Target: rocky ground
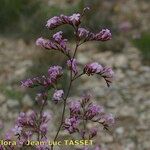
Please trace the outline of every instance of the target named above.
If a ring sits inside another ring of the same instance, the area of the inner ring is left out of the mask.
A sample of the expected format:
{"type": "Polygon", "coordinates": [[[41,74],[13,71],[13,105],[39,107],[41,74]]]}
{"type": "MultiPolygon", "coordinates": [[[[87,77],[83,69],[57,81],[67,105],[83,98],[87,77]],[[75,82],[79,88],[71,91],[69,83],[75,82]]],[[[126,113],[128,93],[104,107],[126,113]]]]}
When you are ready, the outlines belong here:
{"type": "MultiPolygon", "coordinates": [[[[98,144],[101,144],[103,150],[150,150],[150,91],[149,93],[150,86],[150,66],[144,66],[141,62],[141,56],[138,50],[131,46],[127,46],[122,53],[118,53],[114,54],[110,51],[100,52],[90,44],[80,49],[82,49],[78,56],[81,65],[94,60],[106,65],[113,67],[115,72],[115,79],[111,87],[107,88],[103,80],[99,80],[95,75],[89,81],[89,78],[84,76],[80,81],[78,85],[78,91],[85,90],[91,90],[96,99],[98,103],[102,104],[106,107],[107,111],[113,113],[117,118],[117,122],[114,131],[113,136],[102,132],[96,140],[98,144]]],[[[20,110],[25,110],[32,107],[33,103],[31,97],[24,90],[19,88],[19,80],[24,79],[26,74],[27,74],[28,68],[32,67],[34,64],[32,57],[38,52],[33,45],[27,45],[21,40],[15,41],[2,38],[0,40],[0,111],[1,109],[0,118],[0,128],[5,131],[12,125],[20,110]]]]}
{"type": "Polygon", "coordinates": [[[150,127],[150,95],[149,91],[150,87],[150,66],[142,66],[140,59],[141,59],[139,51],[133,47],[129,46],[124,49],[123,53],[119,54],[114,54],[110,51],[104,52],[99,52],[96,50],[90,50],[90,48],[86,49],[78,56],[81,63],[85,63],[89,62],[89,58],[92,60],[98,60],[98,62],[113,67],[115,72],[115,79],[111,87],[109,88],[106,87],[103,81],[100,81],[98,78],[94,77],[90,80],[84,77],[82,80],[82,84],[79,84],[79,90],[91,90],[96,97],[98,102],[106,107],[109,112],[111,112],[118,118],[115,130],[113,136],[106,134],[101,134],[97,141],[101,143],[105,143],[105,145],[102,144],[103,149],[116,150],[150,150],[150,131],[149,133],[150,127]]]}

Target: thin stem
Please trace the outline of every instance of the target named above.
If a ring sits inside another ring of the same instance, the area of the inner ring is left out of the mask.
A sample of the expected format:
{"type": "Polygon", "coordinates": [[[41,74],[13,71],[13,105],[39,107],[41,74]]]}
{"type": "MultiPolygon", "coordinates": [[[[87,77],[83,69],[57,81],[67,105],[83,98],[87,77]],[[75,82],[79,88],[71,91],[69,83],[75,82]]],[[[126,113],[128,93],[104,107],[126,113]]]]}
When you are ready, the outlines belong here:
{"type": "MultiPolygon", "coordinates": [[[[65,113],[66,109],[67,100],[70,93],[71,88],[72,86],[73,78],[73,74],[72,69],[71,69],[70,68],[70,80],[69,85],[66,96],[64,99],[63,110],[60,124],[56,134],[53,141],[55,142],[58,137],[59,134],[61,129],[64,122],[65,113]]],[[[77,51],[77,50],[79,46],[79,41],[76,37],[76,44],[73,56],[72,59],[70,56],[69,58],[71,61],[71,67],[72,68],[72,64],[74,58],[75,58],[77,51]]],[[[54,145],[52,143],[51,150],[53,150],[54,145]]],[[[77,34],[78,29],[77,27],[75,34],[76,32],[76,36],[77,34]]]]}
{"type": "MultiPolygon", "coordinates": [[[[83,135],[83,139],[85,139],[85,135],[86,127],[86,121],[88,121],[83,118],[83,130],[84,134],[83,135]]],[[[85,108],[83,106],[83,114],[85,114],[85,108]]],[[[83,117],[84,117],[84,116],[83,115],[83,117]]]]}
{"type": "Polygon", "coordinates": [[[75,51],[73,56],[73,60],[74,59],[77,52],[78,46],[79,46],[79,42],[76,43],[75,51]]]}
{"type": "Polygon", "coordinates": [[[85,74],[83,72],[77,76],[76,76],[71,80],[73,81],[77,79],[83,75],[85,74]]]}
{"type": "MultiPolygon", "coordinates": [[[[40,113],[39,122],[38,126],[38,130],[40,131],[40,127],[41,123],[42,119],[41,121],[42,117],[42,116],[45,104],[46,104],[47,99],[45,99],[43,105],[41,106],[40,113]]],[[[39,131],[38,134],[38,141],[40,141],[40,139],[41,135],[39,131]]]]}
{"type": "MultiPolygon", "coordinates": [[[[66,107],[67,98],[68,98],[71,88],[72,84],[72,71],[70,71],[70,81],[67,93],[65,98],[64,99],[63,112],[62,113],[61,122],[58,129],[53,141],[55,142],[58,136],[64,121],[64,119],[66,107]]],[[[51,148],[51,150],[53,150],[53,146],[55,145],[52,145],[51,148]]]]}
{"type": "MultiPolygon", "coordinates": [[[[55,142],[58,136],[64,121],[64,119],[66,107],[67,98],[68,98],[71,88],[73,80],[73,77],[72,70],[70,70],[70,80],[68,90],[65,98],[64,99],[63,112],[62,113],[61,122],[58,129],[53,141],[55,142]]],[[[75,54],[77,50],[78,46],[76,46],[75,51],[73,57],[74,59],[75,55],[75,54]]],[[[55,145],[52,145],[51,148],[51,150],[53,150],[53,146],[55,145]]],[[[72,62],[71,65],[72,67],[72,62]]]]}

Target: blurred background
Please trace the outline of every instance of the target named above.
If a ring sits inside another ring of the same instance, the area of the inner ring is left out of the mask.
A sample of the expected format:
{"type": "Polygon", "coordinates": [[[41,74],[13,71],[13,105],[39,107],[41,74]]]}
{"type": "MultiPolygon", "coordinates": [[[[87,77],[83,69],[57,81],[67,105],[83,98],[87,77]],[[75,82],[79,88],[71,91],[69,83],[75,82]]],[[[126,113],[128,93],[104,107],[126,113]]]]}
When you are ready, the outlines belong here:
{"type": "MultiPolygon", "coordinates": [[[[53,64],[65,65],[66,61],[61,55],[40,49],[35,46],[35,40],[39,37],[50,37],[54,32],[48,30],[45,27],[46,20],[55,15],[64,14],[69,15],[75,12],[80,11],[87,6],[91,7],[91,11],[88,12],[82,25],[83,27],[87,26],[91,30],[96,32],[103,28],[109,28],[112,32],[113,37],[111,41],[105,42],[88,43],[82,46],[80,52],[77,56],[81,65],[95,60],[104,65],[112,66],[115,72],[115,80],[111,87],[107,88],[103,81],[99,80],[96,76],[89,79],[84,77],[77,83],[72,92],[72,96],[80,96],[81,91],[91,91],[95,97],[97,103],[104,105],[107,111],[113,113],[117,118],[117,122],[112,136],[101,131],[96,140],[96,144],[100,144],[103,150],[150,150],[150,65],[150,0],[60,0],[0,0],[0,112],[0,140],[6,131],[12,126],[20,111],[26,111],[31,109],[34,105],[35,90],[26,90],[20,88],[20,80],[30,77],[46,73],[49,66],[53,64]]],[[[72,44],[74,46],[74,41],[70,32],[73,30],[70,28],[60,27],[59,29],[64,31],[66,37],[69,37],[72,44]]],[[[65,78],[62,82],[62,87],[66,88],[67,78],[67,72],[65,78]]],[[[52,109],[52,113],[55,113],[56,107],[50,102],[50,108],[52,109]]],[[[54,132],[51,134],[55,134],[56,125],[50,125],[50,129],[54,132]]],[[[60,119],[59,113],[54,116],[54,122],[60,119]]],[[[60,132],[62,137],[66,136],[64,132],[60,132]]]]}

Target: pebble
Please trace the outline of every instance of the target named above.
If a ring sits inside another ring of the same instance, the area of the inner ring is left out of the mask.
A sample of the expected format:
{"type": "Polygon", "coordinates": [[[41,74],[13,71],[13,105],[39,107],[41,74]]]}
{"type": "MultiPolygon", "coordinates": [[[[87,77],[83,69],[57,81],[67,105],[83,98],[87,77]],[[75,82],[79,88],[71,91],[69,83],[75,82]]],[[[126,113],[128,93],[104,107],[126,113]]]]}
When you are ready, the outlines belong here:
{"type": "Polygon", "coordinates": [[[122,135],[124,132],[124,128],[122,127],[120,127],[116,129],[116,133],[120,135],[122,135]]]}
{"type": "Polygon", "coordinates": [[[0,93],[0,105],[4,103],[5,101],[6,103],[6,99],[5,95],[4,95],[0,93]]]}
{"type": "Polygon", "coordinates": [[[14,99],[9,99],[8,98],[7,103],[8,108],[13,109],[18,108],[19,107],[19,103],[18,100],[14,99]]]}
{"type": "Polygon", "coordinates": [[[24,107],[32,107],[33,105],[33,101],[30,96],[26,94],[23,98],[21,102],[24,107]]]}

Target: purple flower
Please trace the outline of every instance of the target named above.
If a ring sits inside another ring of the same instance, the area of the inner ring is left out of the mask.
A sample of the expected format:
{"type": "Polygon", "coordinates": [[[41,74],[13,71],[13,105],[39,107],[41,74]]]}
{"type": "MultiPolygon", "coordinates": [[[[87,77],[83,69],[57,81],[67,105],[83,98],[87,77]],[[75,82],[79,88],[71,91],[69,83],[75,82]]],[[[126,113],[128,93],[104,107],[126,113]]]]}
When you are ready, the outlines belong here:
{"type": "Polygon", "coordinates": [[[78,73],[77,66],[77,60],[75,59],[70,59],[72,60],[68,60],[67,63],[68,66],[70,70],[72,70],[75,75],[78,73]]]}
{"type": "Polygon", "coordinates": [[[26,118],[26,114],[22,112],[21,112],[18,117],[17,120],[17,122],[16,122],[18,126],[23,126],[26,122],[27,121],[26,118]]]}
{"type": "Polygon", "coordinates": [[[56,28],[57,27],[63,24],[61,17],[55,16],[54,17],[48,20],[46,26],[47,27],[50,29],[56,28]]]}
{"type": "Polygon", "coordinates": [[[74,25],[78,26],[80,23],[81,16],[78,12],[77,14],[74,14],[71,16],[69,18],[73,25],[74,25]]]}
{"type": "Polygon", "coordinates": [[[36,99],[36,101],[39,105],[44,104],[44,103],[47,99],[47,93],[41,92],[43,93],[40,93],[36,94],[35,101],[36,99]]]}
{"type": "Polygon", "coordinates": [[[43,75],[42,77],[35,78],[37,79],[35,81],[39,84],[37,85],[41,85],[45,87],[52,86],[53,86],[54,83],[55,85],[55,81],[56,82],[58,78],[55,76],[47,76],[43,75]]]}
{"type": "Polygon", "coordinates": [[[44,136],[46,135],[48,128],[48,123],[51,117],[51,116],[49,112],[43,112],[41,116],[40,114],[40,120],[38,123],[39,117],[36,112],[32,111],[28,111],[27,113],[20,113],[20,114],[17,120],[15,128],[14,127],[13,132],[14,132],[16,136],[17,134],[18,136],[18,133],[20,138],[18,142],[22,145],[24,143],[28,140],[31,139],[33,134],[36,133],[36,134],[39,133],[44,136]]]}
{"type": "Polygon", "coordinates": [[[68,54],[69,49],[67,49],[67,44],[68,40],[63,38],[63,32],[61,31],[58,32],[53,35],[54,42],[57,42],[55,44],[58,50],[60,50],[65,53],[67,52],[68,54]]]}
{"type": "Polygon", "coordinates": [[[59,50],[65,53],[67,52],[68,54],[69,49],[67,49],[67,41],[68,41],[67,39],[63,39],[62,35],[63,33],[64,32],[60,31],[54,34],[52,40],[47,39],[43,39],[42,37],[37,39],[36,41],[36,45],[49,50],[53,49],[54,50],[59,50]]]}
{"type": "Polygon", "coordinates": [[[32,87],[34,83],[33,83],[32,79],[28,79],[24,81],[21,81],[21,86],[24,87],[32,87]]]}
{"type": "Polygon", "coordinates": [[[111,84],[114,77],[114,73],[112,69],[108,67],[104,67],[102,72],[100,72],[100,74],[105,80],[108,86],[110,86],[110,82],[111,84]]]}
{"type": "Polygon", "coordinates": [[[34,126],[36,123],[36,119],[37,117],[35,112],[31,110],[32,111],[28,111],[26,114],[26,118],[27,122],[26,123],[31,126],[34,126]]]}
{"type": "Polygon", "coordinates": [[[59,46],[55,43],[56,42],[48,39],[45,39],[41,37],[36,40],[36,45],[41,47],[42,48],[48,49],[48,50],[52,49],[55,50],[59,50],[60,48],[61,47],[57,47],[59,46]]]}
{"type": "Polygon", "coordinates": [[[12,130],[13,131],[15,135],[20,135],[22,130],[22,127],[20,127],[16,125],[12,130]]]}
{"type": "Polygon", "coordinates": [[[37,117],[35,112],[33,111],[29,111],[26,113],[21,112],[18,118],[17,119],[16,124],[21,127],[25,126],[29,126],[34,127],[32,126],[36,125],[36,117],[37,117]]]}
{"type": "Polygon", "coordinates": [[[40,48],[51,49],[57,50],[58,48],[53,41],[49,40],[50,39],[45,39],[41,37],[40,39],[39,37],[36,41],[36,45],[42,47],[40,48]]]}
{"type": "Polygon", "coordinates": [[[4,149],[2,145],[0,145],[0,150],[4,150],[4,149]]]}
{"type": "Polygon", "coordinates": [[[86,103],[87,105],[90,100],[92,96],[93,95],[88,92],[87,92],[83,94],[81,104],[82,107],[85,107],[86,103]]]}
{"type": "MultiPolygon", "coordinates": [[[[32,88],[36,86],[41,86],[39,89],[44,93],[38,93],[35,98],[38,103],[41,107],[39,107],[39,114],[34,111],[29,111],[25,113],[21,113],[17,119],[15,127],[13,130],[21,147],[23,147],[27,140],[34,138],[34,134],[37,135],[40,140],[46,139],[47,141],[48,123],[51,118],[50,112],[44,112],[44,109],[47,103],[48,95],[47,95],[50,88],[55,88],[54,94],[52,96],[52,100],[57,103],[62,100],[64,100],[64,109],[62,115],[61,125],[71,134],[77,132],[84,138],[86,137],[91,139],[97,135],[97,128],[90,128],[89,131],[86,127],[86,123],[90,121],[98,124],[102,124],[105,129],[114,124],[114,117],[110,114],[105,114],[102,106],[97,105],[90,101],[91,95],[88,94],[77,101],[73,101],[69,102],[69,110],[70,112],[69,117],[65,118],[65,113],[67,101],[69,95],[71,84],[70,84],[68,93],[64,99],[64,91],[61,89],[56,89],[58,79],[62,76],[63,72],[61,66],[51,66],[46,74],[25,80],[26,81],[21,81],[22,86],[32,88]],[[84,123],[81,126],[80,123],[84,123]],[[83,130],[83,125],[84,125],[84,129],[83,130]]],[[[55,50],[59,51],[69,58],[66,64],[68,68],[71,72],[71,81],[79,77],[84,74],[91,75],[97,74],[104,78],[108,86],[111,82],[114,74],[111,68],[104,67],[100,64],[96,62],[90,63],[85,66],[82,72],[78,76],[78,67],[77,61],[71,54],[70,50],[67,45],[68,40],[63,37],[63,31],[58,31],[49,39],[45,39],[41,37],[36,40],[36,45],[49,50],[55,50]]],[[[76,49],[82,44],[87,41],[106,41],[111,39],[111,32],[107,29],[102,29],[99,33],[94,33],[89,31],[85,28],[79,28],[81,21],[82,17],[89,8],[85,8],[82,13],[83,14],[76,13],[72,15],[68,16],[65,15],[55,16],[47,21],[46,28],[53,29],[62,25],[67,24],[73,26],[74,32],[76,39],[76,49]]],[[[41,150],[50,149],[45,145],[34,146],[37,150],[41,150]]],[[[95,150],[99,150],[98,146],[95,150]]],[[[58,137],[58,135],[55,136],[58,137]]]]}
{"type": "Polygon", "coordinates": [[[106,29],[102,29],[100,32],[95,34],[95,33],[89,31],[84,28],[79,28],[77,34],[80,39],[84,38],[85,41],[95,41],[93,40],[98,41],[105,41],[110,40],[112,36],[110,30],[106,29]]]}
{"type": "Polygon", "coordinates": [[[46,135],[48,130],[48,124],[46,123],[42,124],[40,126],[40,131],[42,135],[46,135]]]}
{"type": "Polygon", "coordinates": [[[69,24],[74,26],[78,26],[80,23],[81,16],[78,12],[78,14],[74,14],[70,16],[60,15],[61,16],[56,16],[48,20],[46,26],[47,27],[50,29],[53,29],[64,24],[69,24]]]}
{"type": "Polygon", "coordinates": [[[58,42],[60,42],[61,41],[63,36],[62,37],[63,32],[61,31],[58,32],[53,35],[53,39],[58,42]]]}
{"type": "Polygon", "coordinates": [[[48,74],[50,78],[55,80],[60,77],[63,73],[62,71],[62,67],[58,66],[53,66],[48,69],[48,74]]]}
{"type": "Polygon", "coordinates": [[[12,134],[13,131],[10,131],[6,133],[5,136],[6,141],[7,140],[11,140],[13,135],[13,132],[12,134]]]}
{"type": "Polygon", "coordinates": [[[42,117],[42,122],[45,122],[46,123],[51,120],[51,116],[50,112],[46,111],[47,112],[43,112],[42,117]]]}
{"type": "Polygon", "coordinates": [[[65,53],[68,53],[69,49],[67,48],[67,44],[68,40],[63,38],[62,34],[64,33],[61,31],[58,32],[53,35],[54,42],[57,42],[55,44],[57,48],[56,49],[60,50],[65,53]]]}
{"type": "Polygon", "coordinates": [[[93,63],[85,65],[84,69],[84,73],[88,74],[86,75],[91,75],[98,74],[102,76],[105,80],[107,84],[107,86],[110,86],[110,82],[111,84],[113,79],[114,74],[113,70],[111,68],[107,67],[103,67],[99,64],[96,62],[93,63]]]}
{"type": "Polygon", "coordinates": [[[29,140],[32,136],[33,135],[32,131],[25,131],[24,135],[26,139],[28,139],[29,140]]]}
{"type": "Polygon", "coordinates": [[[105,116],[104,114],[105,125],[106,123],[109,127],[110,126],[114,125],[115,121],[115,119],[113,115],[111,114],[106,114],[105,116]]]}
{"type": "Polygon", "coordinates": [[[71,101],[69,104],[69,108],[72,115],[79,114],[80,114],[81,109],[81,105],[80,101],[71,101]]]}
{"type": "Polygon", "coordinates": [[[88,119],[91,119],[96,116],[104,112],[104,111],[103,107],[95,104],[90,104],[87,109],[85,113],[85,117],[88,119]]]}
{"type": "Polygon", "coordinates": [[[95,40],[100,41],[105,41],[110,40],[112,36],[110,30],[108,29],[102,29],[100,32],[95,35],[95,40]]]}
{"type": "Polygon", "coordinates": [[[62,71],[62,67],[58,66],[53,66],[49,68],[48,72],[48,76],[42,75],[44,76],[38,77],[37,77],[30,79],[24,80],[26,81],[21,81],[22,86],[26,87],[30,87],[31,88],[37,86],[46,86],[44,87],[52,86],[56,82],[58,78],[60,78],[63,72],[62,71]]]}
{"type": "Polygon", "coordinates": [[[41,37],[36,40],[36,45],[39,46],[43,48],[45,48],[47,43],[48,43],[48,40],[41,37]]]}
{"type": "Polygon", "coordinates": [[[53,95],[53,100],[56,102],[60,101],[61,100],[62,100],[64,94],[63,90],[55,90],[54,94],[53,95]]]}
{"type": "Polygon", "coordinates": [[[96,62],[89,64],[84,67],[84,72],[89,75],[94,75],[92,74],[100,73],[103,69],[103,67],[99,64],[96,62]]]}
{"type": "Polygon", "coordinates": [[[104,67],[103,72],[102,70],[102,75],[106,78],[112,78],[114,75],[114,73],[112,69],[108,67],[104,67]]]}
{"type": "Polygon", "coordinates": [[[23,146],[27,141],[27,139],[23,136],[21,136],[18,140],[17,138],[17,143],[18,147],[23,147],[23,146]]]}
{"type": "Polygon", "coordinates": [[[89,35],[89,31],[84,28],[79,28],[77,34],[80,39],[85,38],[87,38],[89,35]]]}
{"type": "Polygon", "coordinates": [[[97,135],[98,129],[96,128],[92,128],[89,133],[89,139],[91,139],[97,135]]]}
{"type": "Polygon", "coordinates": [[[70,118],[68,120],[68,117],[65,121],[65,122],[64,126],[67,131],[71,134],[77,131],[78,131],[78,126],[80,122],[79,121],[76,117],[74,117],[70,118]]]}
{"type": "Polygon", "coordinates": [[[61,48],[63,52],[68,54],[69,50],[67,47],[67,44],[68,40],[66,39],[64,39],[59,42],[61,43],[59,43],[61,48]]]}

